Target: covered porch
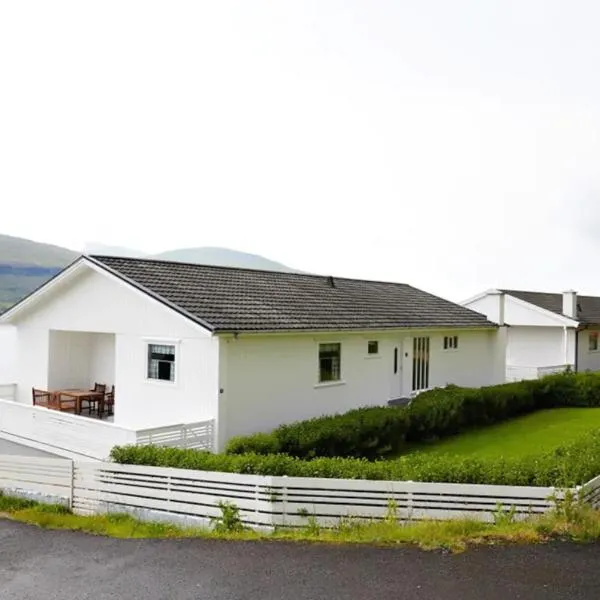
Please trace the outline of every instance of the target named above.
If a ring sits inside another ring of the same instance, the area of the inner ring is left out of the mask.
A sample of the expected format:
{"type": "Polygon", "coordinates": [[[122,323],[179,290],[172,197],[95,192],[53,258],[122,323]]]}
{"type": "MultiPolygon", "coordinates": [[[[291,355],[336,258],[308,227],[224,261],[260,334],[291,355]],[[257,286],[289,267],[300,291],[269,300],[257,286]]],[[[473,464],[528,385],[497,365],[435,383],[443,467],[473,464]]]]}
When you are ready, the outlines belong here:
{"type": "Polygon", "coordinates": [[[116,335],[111,333],[50,330],[48,337],[47,374],[45,387],[33,382],[32,403],[37,406],[88,417],[113,421],[115,408],[116,350],[116,335]]]}

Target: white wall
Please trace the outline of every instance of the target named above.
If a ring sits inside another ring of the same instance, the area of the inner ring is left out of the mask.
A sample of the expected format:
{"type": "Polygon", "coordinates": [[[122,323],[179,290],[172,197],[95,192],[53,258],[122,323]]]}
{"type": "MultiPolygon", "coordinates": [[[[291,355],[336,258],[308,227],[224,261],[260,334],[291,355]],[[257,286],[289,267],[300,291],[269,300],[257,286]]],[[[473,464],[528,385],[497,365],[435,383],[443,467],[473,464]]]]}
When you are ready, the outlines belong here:
{"type": "Polygon", "coordinates": [[[534,327],[516,326],[508,328],[507,365],[512,366],[540,367],[570,364],[575,365],[575,356],[574,352],[575,342],[575,329],[567,329],[568,346],[565,350],[565,336],[563,327],[534,327]]]}
{"type": "Polygon", "coordinates": [[[90,389],[90,357],[92,345],[93,334],[81,332],[57,331],[49,331],[49,349],[47,389],[60,389],[75,388],[90,389]]]}
{"type": "Polygon", "coordinates": [[[589,350],[589,339],[591,331],[599,331],[593,328],[591,329],[583,330],[579,332],[578,363],[578,371],[600,371],[600,350],[592,351],[589,350]]]}
{"type": "MultiPolygon", "coordinates": [[[[29,402],[32,386],[49,388],[48,351],[57,349],[49,334],[50,330],[114,334],[114,343],[115,423],[126,427],[138,428],[204,420],[218,416],[218,340],[208,332],[142,293],[130,288],[108,276],[87,269],[74,280],[61,286],[47,295],[45,301],[26,309],[19,317],[18,328],[19,363],[18,392],[20,401],[29,402]],[[151,341],[163,341],[169,340],[178,346],[176,383],[148,381],[146,377],[147,344],[151,341]]],[[[98,368],[109,384],[111,376],[109,338],[93,336],[87,357],[93,369],[98,368]]]]}
{"type": "Polygon", "coordinates": [[[89,369],[90,377],[90,387],[97,382],[107,385],[107,391],[115,382],[115,376],[116,340],[114,334],[96,333],[91,336],[90,353],[90,365],[89,369]]]}
{"type": "MultiPolygon", "coordinates": [[[[577,323],[562,316],[536,307],[509,295],[505,295],[505,323],[511,326],[531,326],[536,327],[561,326],[565,325],[576,326],[577,323]]],[[[496,321],[498,299],[498,295],[487,295],[462,304],[469,308],[485,315],[492,321],[496,321]]]]}
{"type": "MultiPolygon", "coordinates": [[[[412,332],[405,333],[312,335],[308,334],[262,336],[250,335],[222,340],[221,386],[224,390],[221,400],[221,441],[234,435],[270,430],[281,423],[348,410],[359,406],[385,404],[389,399],[400,396],[401,384],[403,394],[410,393],[412,376],[412,332]],[[318,386],[318,343],[327,341],[342,342],[342,384],[318,386]],[[380,354],[377,358],[367,356],[367,344],[368,340],[379,340],[380,354]],[[393,347],[399,347],[401,368],[396,376],[393,372],[393,347]]],[[[494,375],[494,357],[497,334],[496,329],[484,331],[453,331],[445,334],[459,336],[459,350],[443,351],[443,332],[421,332],[417,335],[430,335],[430,387],[441,386],[451,383],[468,386],[479,386],[492,383],[494,375]]]]}
{"type": "Polygon", "coordinates": [[[17,366],[17,333],[16,328],[11,325],[0,324],[0,384],[7,383],[14,383],[17,379],[16,364],[17,366]]]}

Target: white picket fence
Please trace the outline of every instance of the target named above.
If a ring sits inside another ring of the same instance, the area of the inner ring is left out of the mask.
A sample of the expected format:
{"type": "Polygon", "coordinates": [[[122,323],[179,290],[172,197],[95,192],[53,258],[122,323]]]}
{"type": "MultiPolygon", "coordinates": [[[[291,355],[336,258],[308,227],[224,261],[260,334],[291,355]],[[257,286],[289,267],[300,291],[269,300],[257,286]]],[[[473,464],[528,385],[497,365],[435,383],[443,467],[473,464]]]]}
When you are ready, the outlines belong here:
{"type": "Polygon", "coordinates": [[[600,475],[583,486],[581,492],[583,499],[597,509],[600,509],[600,475]]]}
{"type": "Polygon", "coordinates": [[[0,437],[70,458],[81,459],[104,460],[108,458],[113,447],[119,445],[135,445],[150,444],[212,450],[214,449],[214,421],[210,420],[198,423],[180,424],[135,430],[119,426],[109,422],[12,401],[0,399],[0,437]]]}
{"type": "MultiPolygon", "coordinates": [[[[70,505],[78,514],[94,514],[106,512],[127,512],[144,519],[206,523],[221,515],[219,502],[231,502],[239,508],[242,521],[248,526],[269,529],[278,526],[301,526],[312,515],[321,526],[332,526],[344,517],[353,517],[381,519],[394,507],[398,520],[447,519],[466,517],[490,522],[500,502],[506,511],[513,506],[518,518],[545,512],[554,506],[551,496],[564,497],[564,492],[547,487],[496,486],[435,483],[355,480],[262,476],[119,464],[7,456],[0,458],[0,487],[9,492],[41,494],[55,497],[70,505]]],[[[600,504],[600,477],[583,487],[584,496],[597,505],[600,504]]]]}

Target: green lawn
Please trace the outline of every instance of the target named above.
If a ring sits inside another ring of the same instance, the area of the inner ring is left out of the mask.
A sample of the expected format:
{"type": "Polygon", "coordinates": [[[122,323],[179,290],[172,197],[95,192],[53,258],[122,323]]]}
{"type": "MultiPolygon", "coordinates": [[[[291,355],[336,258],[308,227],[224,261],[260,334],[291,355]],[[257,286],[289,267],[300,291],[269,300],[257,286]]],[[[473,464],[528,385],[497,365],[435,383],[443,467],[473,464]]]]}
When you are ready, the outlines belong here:
{"type": "Polygon", "coordinates": [[[433,443],[420,445],[411,448],[410,452],[418,451],[428,453],[463,455],[476,455],[480,457],[521,457],[546,452],[574,439],[591,430],[600,429],[600,408],[560,408],[536,412],[499,424],[465,433],[433,443]]]}

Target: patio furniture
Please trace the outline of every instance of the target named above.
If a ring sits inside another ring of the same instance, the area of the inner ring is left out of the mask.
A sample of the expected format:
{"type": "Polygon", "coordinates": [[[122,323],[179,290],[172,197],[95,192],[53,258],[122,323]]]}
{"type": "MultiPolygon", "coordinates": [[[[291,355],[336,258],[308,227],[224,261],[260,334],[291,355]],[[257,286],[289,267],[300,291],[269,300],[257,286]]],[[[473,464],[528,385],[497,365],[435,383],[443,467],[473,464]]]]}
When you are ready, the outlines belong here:
{"type": "Polygon", "coordinates": [[[105,394],[103,403],[101,401],[101,413],[102,415],[106,407],[107,416],[112,416],[114,413],[114,403],[115,387],[113,384],[111,387],[111,391],[105,394]]]}
{"type": "Polygon", "coordinates": [[[66,389],[56,391],[55,395],[57,399],[58,410],[67,410],[74,409],[75,414],[81,414],[82,410],[82,403],[88,401],[97,402],[103,398],[103,393],[81,389],[66,389]]]}
{"type": "Polygon", "coordinates": [[[52,403],[53,397],[53,393],[48,391],[32,388],[33,406],[42,406],[48,408],[52,403]]]}
{"type": "Polygon", "coordinates": [[[77,412],[77,400],[69,395],[66,395],[64,391],[58,391],[53,394],[53,399],[52,404],[48,406],[55,410],[63,412],[77,412]]]}
{"type": "Polygon", "coordinates": [[[96,382],[93,389],[89,391],[94,394],[87,397],[82,397],[81,400],[80,413],[83,406],[83,401],[88,403],[89,414],[92,414],[92,409],[96,409],[99,415],[100,413],[102,401],[106,393],[106,384],[101,384],[96,382]]]}

